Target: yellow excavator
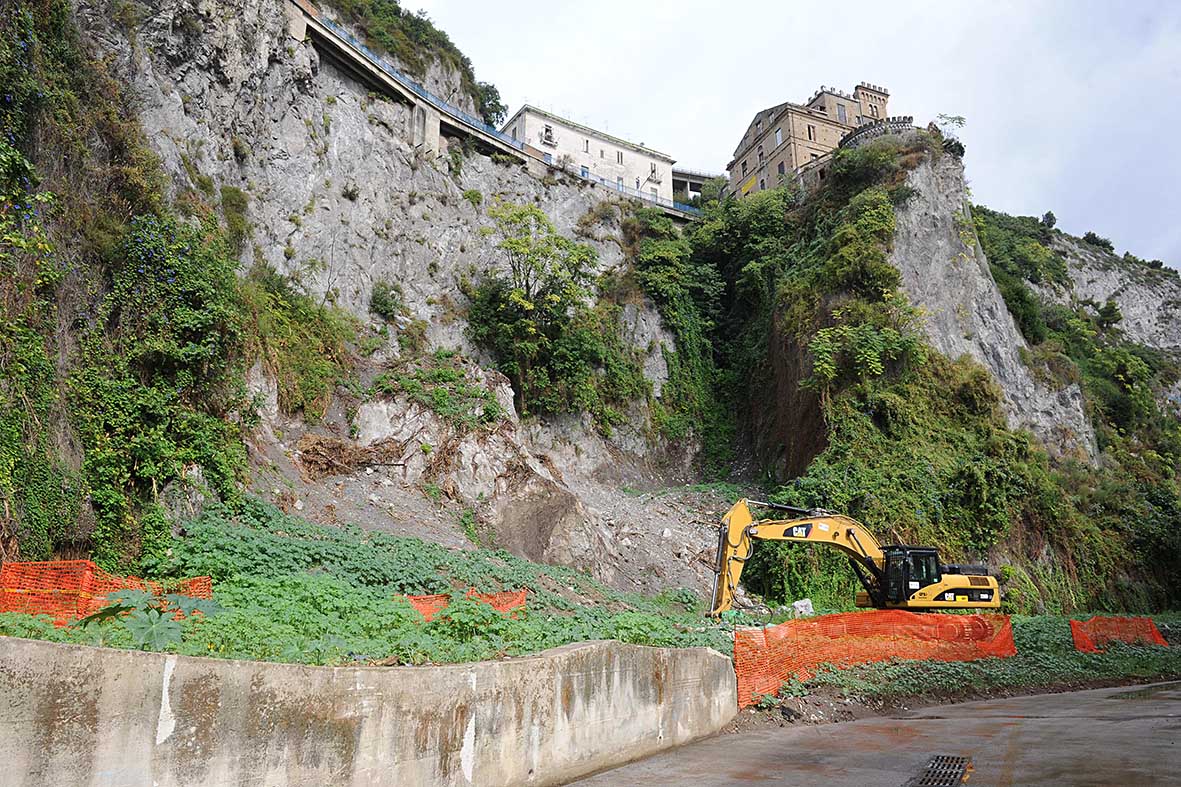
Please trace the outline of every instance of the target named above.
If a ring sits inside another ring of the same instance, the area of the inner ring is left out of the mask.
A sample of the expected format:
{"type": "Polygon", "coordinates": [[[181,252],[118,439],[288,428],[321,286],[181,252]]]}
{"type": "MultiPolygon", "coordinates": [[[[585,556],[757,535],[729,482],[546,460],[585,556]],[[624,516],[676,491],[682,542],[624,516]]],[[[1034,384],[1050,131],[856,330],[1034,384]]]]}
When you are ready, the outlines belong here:
{"type": "Polygon", "coordinates": [[[1000,606],[999,586],[995,578],[987,574],[984,566],[942,565],[935,548],[898,545],[884,546],[861,524],[849,517],[820,509],[805,509],[744,499],[738,501],[723,518],[719,528],[717,558],[710,616],[718,616],[731,608],[744,564],[753,553],[755,540],[773,540],[830,545],[845,553],[863,588],[856,596],[856,606],[915,610],[944,609],[994,609],[1000,606]],[[787,513],[791,519],[754,519],[751,506],[787,513]]]}

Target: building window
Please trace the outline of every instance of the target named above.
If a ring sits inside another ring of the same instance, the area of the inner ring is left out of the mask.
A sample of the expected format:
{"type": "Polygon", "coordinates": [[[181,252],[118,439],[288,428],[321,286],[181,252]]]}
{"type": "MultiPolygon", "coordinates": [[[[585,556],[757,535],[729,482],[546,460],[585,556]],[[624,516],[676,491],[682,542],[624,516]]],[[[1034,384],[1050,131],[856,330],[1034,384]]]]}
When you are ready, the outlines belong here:
{"type": "Polygon", "coordinates": [[[756,120],[755,129],[757,131],[761,129],[761,118],[760,120],[756,120]]]}
{"type": "Polygon", "coordinates": [[[590,153],[589,152],[589,139],[584,139],[584,152],[590,153]]]}
{"type": "Polygon", "coordinates": [[[657,172],[657,166],[655,162],[651,162],[650,165],[650,173],[654,176],[657,172]]]}
{"type": "Polygon", "coordinates": [[[589,169],[585,166],[581,166],[580,171],[581,177],[585,178],[589,178],[589,169]]]}
{"type": "Polygon", "coordinates": [[[517,126],[513,125],[515,126],[511,129],[511,136],[513,140],[517,140],[517,126]]]}
{"type": "Polygon", "coordinates": [[[847,124],[847,120],[846,107],[842,104],[838,104],[837,109],[838,115],[838,119],[841,124],[847,124]]]}
{"type": "Polygon", "coordinates": [[[635,180],[635,187],[637,191],[639,190],[641,186],[641,182],[639,177],[638,176],[635,180]]]}
{"type": "Polygon", "coordinates": [[[878,114],[878,109],[876,105],[872,104],[869,106],[871,116],[876,117],[880,116],[878,114]]]}
{"type": "Polygon", "coordinates": [[[622,190],[623,186],[623,177],[618,175],[617,180],[617,188],[621,190],[622,190]]]}
{"type": "Polygon", "coordinates": [[[601,159],[605,158],[605,151],[606,150],[602,149],[600,151],[600,157],[601,159]]]}
{"type": "Polygon", "coordinates": [[[764,160],[764,154],[762,145],[759,145],[757,149],[758,159],[761,164],[764,160]]]}
{"type": "Polygon", "coordinates": [[[775,131],[775,140],[776,146],[782,145],[782,129],[778,127],[775,131]]]}
{"type": "Polygon", "coordinates": [[[759,184],[760,191],[761,190],[765,190],[766,187],[764,179],[760,179],[759,184]]]}
{"type": "Polygon", "coordinates": [[[650,189],[651,195],[653,198],[658,197],[658,192],[657,188],[653,187],[650,189]]]}
{"type": "Polygon", "coordinates": [[[815,153],[811,153],[811,160],[815,160],[819,158],[819,154],[815,153]]]}
{"type": "Polygon", "coordinates": [[[777,170],[779,175],[785,175],[785,162],[779,162],[777,170]]]}
{"type": "Polygon", "coordinates": [[[553,129],[551,125],[545,125],[542,134],[542,143],[551,145],[555,144],[553,129]]]}
{"type": "Polygon", "coordinates": [[[814,125],[808,124],[807,127],[807,136],[809,141],[816,141],[816,131],[814,125]]]}
{"type": "Polygon", "coordinates": [[[747,165],[747,161],[744,160],[741,166],[742,174],[744,177],[747,173],[748,166],[747,165]]]}
{"type": "Polygon", "coordinates": [[[617,151],[617,162],[618,164],[622,164],[624,163],[623,158],[623,152],[621,151],[617,151]]]}

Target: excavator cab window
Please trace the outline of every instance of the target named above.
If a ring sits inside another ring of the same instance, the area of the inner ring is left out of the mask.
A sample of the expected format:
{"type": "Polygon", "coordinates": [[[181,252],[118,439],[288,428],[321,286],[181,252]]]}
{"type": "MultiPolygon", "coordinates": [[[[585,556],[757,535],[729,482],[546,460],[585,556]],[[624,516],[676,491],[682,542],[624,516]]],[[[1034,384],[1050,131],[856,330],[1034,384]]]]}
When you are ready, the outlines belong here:
{"type": "Polygon", "coordinates": [[[909,572],[906,550],[896,548],[892,549],[888,548],[884,550],[885,562],[885,569],[886,599],[892,603],[901,603],[908,595],[905,590],[907,582],[906,576],[909,572]]]}
{"type": "Polygon", "coordinates": [[[908,580],[908,590],[913,591],[940,582],[940,567],[937,553],[933,550],[911,550],[910,555],[910,570],[908,580]],[[918,585],[913,584],[918,581],[918,585]]]}
{"type": "Polygon", "coordinates": [[[887,601],[891,603],[903,603],[914,593],[922,588],[940,582],[940,568],[937,553],[932,549],[916,549],[904,547],[893,547],[884,549],[885,563],[885,587],[887,601]]]}

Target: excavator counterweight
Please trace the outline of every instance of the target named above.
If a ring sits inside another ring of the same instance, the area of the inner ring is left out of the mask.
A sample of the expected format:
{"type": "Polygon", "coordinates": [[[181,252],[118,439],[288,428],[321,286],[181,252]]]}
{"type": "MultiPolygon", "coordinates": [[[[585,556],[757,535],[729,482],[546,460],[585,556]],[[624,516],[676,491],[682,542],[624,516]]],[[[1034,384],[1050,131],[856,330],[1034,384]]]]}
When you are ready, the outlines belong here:
{"type": "Polygon", "coordinates": [[[731,608],[744,564],[753,553],[755,540],[772,540],[819,544],[835,547],[847,555],[852,568],[863,588],[857,595],[856,604],[860,607],[911,609],[994,609],[1000,606],[999,587],[995,578],[986,574],[983,568],[941,564],[935,548],[898,545],[882,545],[863,525],[849,517],[821,510],[809,510],[743,499],[738,501],[723,518],[718,533],[718,549],[710,616],[717,616],[731,608]],[[755,519],[750,509],[752,505],[792,514],[790,519],[755,519]]]}

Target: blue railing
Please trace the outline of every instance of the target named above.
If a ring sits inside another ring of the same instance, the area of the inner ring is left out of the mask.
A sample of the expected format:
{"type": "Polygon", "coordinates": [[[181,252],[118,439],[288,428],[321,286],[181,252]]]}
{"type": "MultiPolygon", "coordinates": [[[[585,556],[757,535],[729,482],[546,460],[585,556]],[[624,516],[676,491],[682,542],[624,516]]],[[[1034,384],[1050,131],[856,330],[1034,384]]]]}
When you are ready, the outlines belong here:
{"type": "Polygon", "coordinates": [[[428,91],[394,67],[339,25],[321,16],[317,21],[398,83],[422,98],[442,112],[519,150],[524,150],[524,142],[513,139],[482,120],[452,105],[428,91]]]}
{"type": "Polygon", "coordinates": [[[604,177],[588,172],[584,173],[582,168],[571,165],[562,167],[563,171],[595,184],[603,186],[619,193],[674,209],[692,215],[701,215],[702,211],[696,207],[665,198],[623,185],[617,180],[613,182],[604,177]]]}

